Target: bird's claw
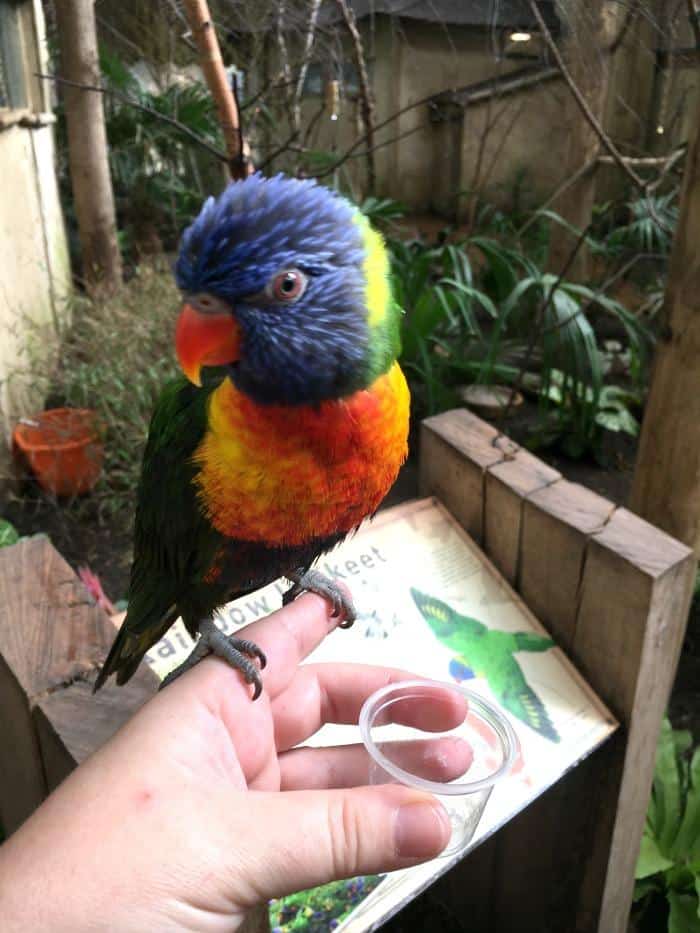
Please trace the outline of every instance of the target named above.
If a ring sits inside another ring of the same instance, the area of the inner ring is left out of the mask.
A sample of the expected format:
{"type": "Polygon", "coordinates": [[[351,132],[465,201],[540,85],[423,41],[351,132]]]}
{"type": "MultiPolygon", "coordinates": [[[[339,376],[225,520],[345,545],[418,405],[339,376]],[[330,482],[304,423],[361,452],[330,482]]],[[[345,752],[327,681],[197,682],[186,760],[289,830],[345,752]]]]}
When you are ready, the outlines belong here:
{"type": "Polygon", "coordinates": [[[259,671],[265,668],[267,660],[263,651],[252,641],[225,635],[212,620],[202,620],[199,626],[200,636],[193,650],[185,661],[177,667],[161,682],[159,690],[163,689],[209,654],[213,654],[225,660],[229,665],[242,674],[246,683],[254,685],[253,701],[260,696],[263,686],[259,671]],[[250,660],[251,656],[259,661],[260,669],[250,660]]]}
{"type": "Polygon", "coordinates": [[[357,613],[352,598],[336,583],[315,569],[309,569],[287,574],[288,579],[294,584],[284,593],[282,601],[284,606],[296,598],[304,591],[313,592],[328,600],[332,606],[332,615],[335,619],[343,615],[343,620],[337,626],[341,628],[350,628],[356,619],[357,613]]]}

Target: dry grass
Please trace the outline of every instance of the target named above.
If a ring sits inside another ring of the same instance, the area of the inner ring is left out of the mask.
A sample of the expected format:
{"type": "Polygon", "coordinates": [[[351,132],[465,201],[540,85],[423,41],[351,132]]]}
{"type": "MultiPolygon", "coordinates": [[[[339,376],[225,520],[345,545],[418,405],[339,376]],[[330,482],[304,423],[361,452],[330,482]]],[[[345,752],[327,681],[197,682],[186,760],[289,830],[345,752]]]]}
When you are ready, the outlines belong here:
{"type": "Polygon", "coordinates": [[[152,409],[163,384],[178,372],[173,350],[173,332],[180,297],[165,261],[152,266],[143,266],[117,296],[99,303],[82,302],[76,307],[71,326],[63,336],[58,366],[49,383],[49,404],[94,408],[98,413],[104,430],[105,462],[102,477],[90,498],[99,505],[99,516],[112,520],[120,517],[131,518],[142,453],[152,409]]]}

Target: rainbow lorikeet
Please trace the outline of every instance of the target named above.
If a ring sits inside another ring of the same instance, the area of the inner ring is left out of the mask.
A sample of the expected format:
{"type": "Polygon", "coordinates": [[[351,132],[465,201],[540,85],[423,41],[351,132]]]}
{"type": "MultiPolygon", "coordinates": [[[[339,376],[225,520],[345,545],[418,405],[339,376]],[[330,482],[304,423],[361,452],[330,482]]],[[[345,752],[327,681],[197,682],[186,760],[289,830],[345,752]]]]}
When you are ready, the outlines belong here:
{"type": "Polygon", "coordinates": [[[174,273],[185,300],[176,326],[175,347],[184,376],[165,386],[153,413],[140,479],[127,615],[95,683],[96,691],[113,672],[121,685],[133,675],[145,653],[181,615],[191,636],[200,635],[191,656],[174,675],[212,651],[228,660],[260,694],[261,681],[255,657],[264,665],[264,656],[253,643],[224,635],[213,623],[213,613],[228,601],[285,575],[292,583],[287,600],[305,589],[323,593],[350,624],[355,616],[351,602],[335,584],[310,567],[316,558],[336,545],[379,507],[407,454],[409,391],[398,363],[400,310],[391,297],[388,259],[383,240],[351,202],[312,181],[255,175],[229,185],[217,199],[209,198],[195,221],[184,233],[174,273]]]}

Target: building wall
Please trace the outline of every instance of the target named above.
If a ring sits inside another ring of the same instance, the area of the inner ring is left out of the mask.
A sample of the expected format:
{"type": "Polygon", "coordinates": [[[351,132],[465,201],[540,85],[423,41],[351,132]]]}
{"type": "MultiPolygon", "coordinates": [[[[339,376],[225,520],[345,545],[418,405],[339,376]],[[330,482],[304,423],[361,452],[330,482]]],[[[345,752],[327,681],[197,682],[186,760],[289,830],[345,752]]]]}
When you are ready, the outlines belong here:
{"type": "MultiPolygon", "coordinates": [[[[557,155],[566,139],[562,119],[566,90],[557,83],[548,82],[540,87],[467,108],[457,127],[431,122],[427,104],[403,113],[398,122],[398,133],[411,143],[396,142],[395,169],[386,178],[387,190],[393,197],[408,197],[415,208],[437,210],[450,216],[463,213],[468,202],[467,192],[480,188],[489,199],[506,203],[523,172],[528,189],[538,197],[545,197],[560,181],[557,155]]],[[[401,42],[399,105],[400,109],[430,94],[507,75],[523,67],[524,61],[499,57],[492,44],[498,40],[486,31],[465,28],[446,32],[435,24],[404,24],[401,42]]]]}
{"type": "MultiPolygon", "coordinates": [[[[485,29],[458,27],[378,16],[373,21],[362,20],[363,36],[372,76],[378,125],[402,109],[401,115],[376,133],[377,195],[398,199],[417,211],[435,211],[451,217],[465,211],[468,200],[464,193],[477,185],[489,199],[507,204],[517,183],[523,179],[533,198],[542,200],[560,183],[566,134],[564,116],[567,90],[557,81],[486,104],[468,108],[456,124],[434,123],[428,103],[411,106],[427,97],[497,77],[502,77],[538,61],[507,58],[498,53],[498,37],[485,29]]],[[[358,101],[343,99],[339,119],[331,124],[325,117],[315,146],[342,154],[355,139],[361,127],[358,101]]],[[[342,179],[361,193],[366,184],[365,159],[353,157],[341,168],[342,179]]],[[[306,99],[303,107],[304,121],[309,119],[318,105],[318,100],[306,99]]]]}
{"type": "MultiPolygon", "coordinates": [[[[48,94],[35,85],[26,100],[28,107],[0,109],[0,317],[0,485],[9,472],[9,450],[11,433],[17,418],[41,404],[49,364],[57,343],[57,328],[61,320],[66,320],[69,308],[70,282],[69,259],[55,172],[54,128],[48,109],[48,94]],[[21,125],[22,109],[26,110],[24,122],[32,125],[21,125]]],[[[46,63],[41,6],[37,0],[22,7],[22,40],[25,45],[33,44],[37,61],[46,63]]]]}

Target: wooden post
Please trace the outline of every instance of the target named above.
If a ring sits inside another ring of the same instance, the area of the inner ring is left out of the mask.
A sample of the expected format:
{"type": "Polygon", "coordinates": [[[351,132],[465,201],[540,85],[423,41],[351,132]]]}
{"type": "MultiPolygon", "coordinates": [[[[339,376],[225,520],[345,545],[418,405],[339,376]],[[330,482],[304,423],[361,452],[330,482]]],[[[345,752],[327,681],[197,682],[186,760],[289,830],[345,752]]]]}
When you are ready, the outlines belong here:
{"type": "Polygon", "coordinates": [[[83,262],[83,273],[88,290],[93,294],[110,294],[120,287],[122,279],[122,263],[117,238],[116,213],[108,159],[102,94],[84,90],[80,85],[100,85],[100,74],[93,0],[57,0],[54,4],[61,63],[61,76],[77,86],[63,85],[63,94],[68,140],[68,156],[83,262]]]}
{"type": "Polygon", "coordinates": [[[45,536],[36,536],[0,550],[0,694],[5,700],[0,707],[0,745],[14,753],[0,756],[0,814],[5,831],[12,832],[72,768],[105,741],[157,687],[157,678],[147,669],[140,670],[133,685],[122,690],[112,687],[88,701],[89,684],[115,636],[114,627],[102,610],[94,604],[84,586],[45,536]],[[60,716],[49,731],[43,713],[48,709],[63,709],[83,696],[83,705],[70,724],[60,716]],[[47,743],[60,739],[47,758],[47,743]]]}
{"type": "Polygon", "coordinates": [[[700,115],[696,111],[694,136],[688,152],[681,198],[680,214],[671,256],[664,311],[666,327],[658,344],[652,380],[644,418],[630,501],[630,508],[684,542],[700,557],[700,115]]]}
{"type": "Polygon", "coordinates": [[[502,462],[508,457],[513,455],[518,448],[495,429],[465,409],[458,409],[449,419],[439,416],[427,419],[421,436],[420,487],[421,495],[434,495],[446,503],[454,516],[480,545],[484,537],[484,521],[483,506],[486,469],[502,462]],[[462,450],[470,450],[470,457],[465,459],[462,450]]]}
{"type": "Polygon", "coordinates": [[[636,516],[581,487],[565,481],[531,455],[511,444],[507,456],[487,456],[488,451],[502,450],[506,441],[494,429],[466,411],[451,411],[423,422],[421,445],[421,492],[436,495],[472,534],[480,534],[486,554],[497,563],[617,717],[624,728],[437,883],[437,894],[452,902],[454,911],[482,933],[499,933],[504,930],[592,933],[626,933],[636,863],[652,779],[657,739],[677,663],[696,570],[691,550],[636,516]]]}

